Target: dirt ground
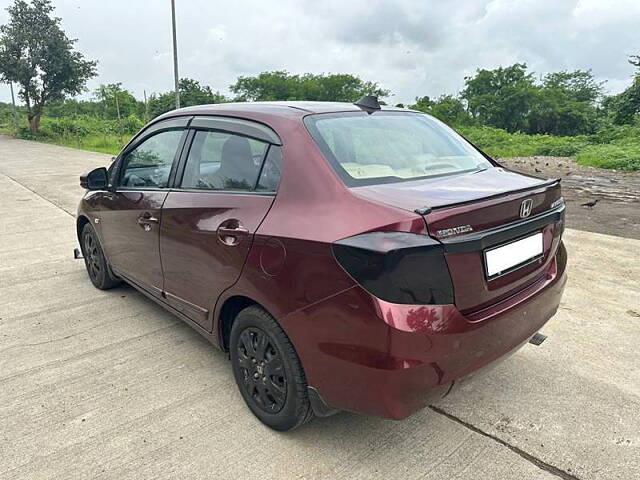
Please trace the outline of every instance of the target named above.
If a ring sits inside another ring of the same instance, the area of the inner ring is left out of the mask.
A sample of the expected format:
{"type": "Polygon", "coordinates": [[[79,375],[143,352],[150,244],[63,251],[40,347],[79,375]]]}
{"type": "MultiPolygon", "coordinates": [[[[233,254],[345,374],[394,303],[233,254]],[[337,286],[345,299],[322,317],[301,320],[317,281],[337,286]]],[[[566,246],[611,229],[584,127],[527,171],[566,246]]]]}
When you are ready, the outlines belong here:
{"type": "Polygon", "coordinates": [[[541,177],[561,178],[563,194],[567,204],[567,227],[582,230],[631,238],[640,239],[640,172],[626,172],[602,169],[580,165],[570,158],[560,157],[536,156],[538,157],[518,157],[497,159],[500,163],[509,169],[541,177]],[[592,208],[581,206],[584,202],[598,199],[598,204],[592,208]]]}

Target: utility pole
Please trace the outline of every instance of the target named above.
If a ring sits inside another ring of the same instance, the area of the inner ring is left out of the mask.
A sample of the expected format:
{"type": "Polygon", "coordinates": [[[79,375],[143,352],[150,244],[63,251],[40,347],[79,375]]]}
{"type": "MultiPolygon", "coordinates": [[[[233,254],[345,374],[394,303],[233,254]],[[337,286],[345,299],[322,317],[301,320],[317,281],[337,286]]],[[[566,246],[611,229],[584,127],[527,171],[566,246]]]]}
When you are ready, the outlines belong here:
{"type": "Polygon", "coordinates": [[[12,82],[9,82],[11,94],[12,103],[13,109],[14,129],[16,134],[17,134],[19,126],[18,125],[18,116],[15,101],[14,92],[12,82]]]}
{"type": "Polygon", "coordinates": [[[146,90],[143,90],[144,100],[145,110],[145,114],[144,119],[146,124],[149,120],[149,110],[147,97],[146,92],[146,90]]]}
{"type": "Polygon", "coordinates": [[[118,93],[118,89],[116,89],[114,93],[115,95],[115,100],[117,113],[117,117],[120,122],[121,119],[120,110],[119,106],[118,93]]]}
{"type": "Polygon", "coordinates": [[[177,47],[176,28],[175,4],[175,0],[171,0],[172,20],[173,44],[174,70],[175,92],[176,108],[180,108],[179,80],[178,67],[177,47]]]}

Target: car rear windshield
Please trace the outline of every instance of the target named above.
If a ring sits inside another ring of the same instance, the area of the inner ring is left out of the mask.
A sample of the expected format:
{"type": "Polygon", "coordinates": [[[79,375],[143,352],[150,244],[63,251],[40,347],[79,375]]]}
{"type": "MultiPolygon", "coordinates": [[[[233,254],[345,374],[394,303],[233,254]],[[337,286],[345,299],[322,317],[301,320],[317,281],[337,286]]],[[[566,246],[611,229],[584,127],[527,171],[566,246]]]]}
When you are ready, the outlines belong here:
{"type": "Polygon", "coordinates": [[[493,166],[483,155],[454,131],[441,122],[425,114],[410,112],[388,112],[380,111],[369,115],[365,112],[352,112],[312,115],[305,117],[305,124],[323,153],[343,180],[349,186],[356,186],[395,182],[485,169],[493,166]]]}

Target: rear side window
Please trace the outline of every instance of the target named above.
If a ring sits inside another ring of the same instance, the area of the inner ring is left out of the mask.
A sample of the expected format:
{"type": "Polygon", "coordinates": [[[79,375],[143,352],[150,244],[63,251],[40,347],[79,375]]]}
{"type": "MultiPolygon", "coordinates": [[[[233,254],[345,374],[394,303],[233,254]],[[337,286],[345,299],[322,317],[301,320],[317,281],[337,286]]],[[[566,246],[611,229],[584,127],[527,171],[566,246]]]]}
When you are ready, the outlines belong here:
{"type": "Polygon", "coordinates": [[[123,160],[122,175],[120,184],[125,187],[142,188],[163,188],[167,187],[170,172],[184,129],[159,132],[145,140],[135,148],[126,154],[123,160]]]}
{"type": "Polygon", "coordinates": [[[192,189],[242,191],[250,191],[255,189],[261,169],[269,144],[258,140],[223,132],[198,130],[195,135],[187,159],[181,184],[181,188],[192,189]]]}
{"type": "Polygon", "coordinates": [[[256,190],[268,192],[276,192],[281,177],[282,161],[282,155],[281,148],[278,146],[272,145],[268,151],[256,190]]]}

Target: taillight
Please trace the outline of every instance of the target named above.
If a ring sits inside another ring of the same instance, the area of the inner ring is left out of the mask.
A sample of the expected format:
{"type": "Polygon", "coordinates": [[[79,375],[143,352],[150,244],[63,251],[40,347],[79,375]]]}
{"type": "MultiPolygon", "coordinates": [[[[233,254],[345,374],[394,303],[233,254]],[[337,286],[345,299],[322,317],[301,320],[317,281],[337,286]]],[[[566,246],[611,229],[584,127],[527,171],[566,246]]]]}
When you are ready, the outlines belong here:
{"type": "Polygon", "coordinates": [[[371,232],[340,240],[333,244],[333,251],[336,258],[341,265],[359,284],[376,297],[392,303],[407,304],[453,304],[454,298],[452,282],[445,259],[443,245],[436,240],[426,235],[398,232],[371,232]]]}

